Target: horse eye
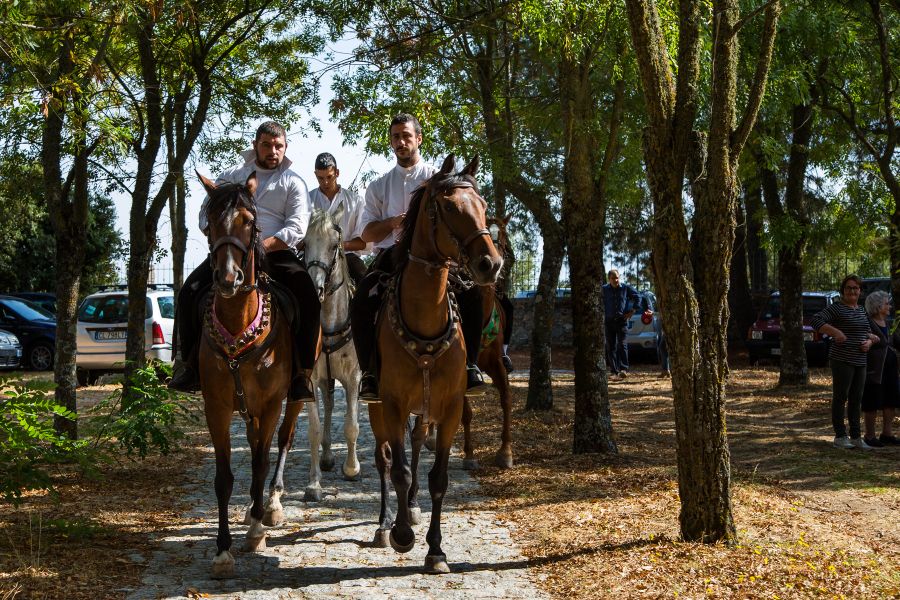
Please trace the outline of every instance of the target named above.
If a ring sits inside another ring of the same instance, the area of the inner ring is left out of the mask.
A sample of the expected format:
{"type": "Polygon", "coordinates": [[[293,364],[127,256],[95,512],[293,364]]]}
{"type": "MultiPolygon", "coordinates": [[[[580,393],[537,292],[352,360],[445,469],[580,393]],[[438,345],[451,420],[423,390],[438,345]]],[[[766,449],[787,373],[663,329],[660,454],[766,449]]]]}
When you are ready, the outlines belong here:
{"type": "Polygon", "coordinates": [[[447,201],[444,205],[444,210],[449,213],[452,213],[459,212],[455,203],[451,201],[447,201]]]}

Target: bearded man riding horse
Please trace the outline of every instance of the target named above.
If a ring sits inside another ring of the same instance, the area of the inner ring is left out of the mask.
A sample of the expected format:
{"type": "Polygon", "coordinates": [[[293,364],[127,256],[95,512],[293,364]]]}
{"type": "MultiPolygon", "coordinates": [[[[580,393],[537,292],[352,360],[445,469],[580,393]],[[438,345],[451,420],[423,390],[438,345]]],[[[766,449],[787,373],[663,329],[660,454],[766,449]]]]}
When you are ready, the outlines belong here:
{"type": "MultiPolygon", "coordinates": [[[[286,314],[294,313],[290,320],[295,357],[288,399],[295,401],[310,401],[314,399],[310,378],[315,363],[320,331],[320,304],[317,292],[303,264],[293,250],[303,239],[310,214],[308,189],[303,179],[290,168],[291,162],[285,155],[287,147],[285,128],[269,120],[258,127],[252,149],[243,152],[244,163],[226,171],[216,180],[216,184],[243,184],[255,171],[257,184],[255,201],[258,212],[256,223],[261,235],[266,265],[263,269],[269,277],[289,290],[282,300],[286,314]],[[293,311],[294,298],[302,309],[293,311]]],[[[192,392],[199,388],[198,357],[201,317],[201,298],[214,282],[216,273],[210,261],[205,261],[192,272],[180,290],[177,303],[177,328],[182,368],[168,384],[173,389],[192,392]]],[[[208,234],[207,210],[208,196],[200,210],[200,228],[208,234]]],[[[211,248],[211,257],[216,250],[211,248]]]]}

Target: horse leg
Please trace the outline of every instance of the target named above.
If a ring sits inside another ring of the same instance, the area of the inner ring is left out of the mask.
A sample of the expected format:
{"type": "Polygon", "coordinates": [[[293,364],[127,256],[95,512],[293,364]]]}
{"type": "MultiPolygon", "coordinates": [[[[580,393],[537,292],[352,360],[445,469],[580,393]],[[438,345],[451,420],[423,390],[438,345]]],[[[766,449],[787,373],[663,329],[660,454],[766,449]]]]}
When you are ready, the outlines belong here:
{"type": "Polygon", "coordinates": [[[421,521],[421,510],[419,506],[417,498],[419,489],[418,474],[418,468],[421,451],[425,440],[428,427],[423,421],[422,416],[417,416],[413,426],[410,431],[411,451],[411,464],[412,482],[409,490],[408,499],[408,505],[410,512],[410,520],[412,525],[418,525],[421,521]]]}
{"type": "Polygon", "coordinates": [[[324,427],[322,432],[321,443],[322,454],[319,460],[320,470],[329,472],[333,470],[335,461],[331,446],[332,446],[331,432],[332,426],[332,419],[334,404],[334,395],[330,389],[330,380],[324,379],[320,388],[323,394],[324,420],[324,427]]]}
{"type": "Polygon", "coordinates": [[[302,409],[303,402],[293,402],[286,405],[284,417],[278,431],[278,453],[275,472],[271,481],[269,497],[266,503],[262,523],[267,526],[280,526],[284,521],[283,507],[280,501],[284,491],[283,475],[287,456],[293,444],[296,431],[297,418],[302,409]]]}
{"type": "Polygon", "coordinates": [[[508,378],[502,363],[500,361],[497,370],[497,377],[492,373],[493,382],[498,391],[503,415],[503,419],[501,439],[501,445],[495,457],[495,465],[502,469],[510,469],[514,466],[511,438],[511,420],[512,398],[508,378]]]}
{"type": "MultiPolygon", "coordinates": [[[[322,427],[319,415],[319,403],[318,401],[309,403],[308,418],[309,425],[308,430],[310,453],[310,463],[308,484],[304,491],[304,502],[320,502],[322,498],[320,461],[319,458],[319,449],[321,441],[322,431],[322,427]]],[[[321,392],[322,387],[318,386],[321,392]]],[[[325,385],[327,388],[327,380],[325,385]]]]}
{"type": "Polygon", "coordinates": [[[212,415],[208,410],[206,416],[207,422],[215,452],[216,471],[214,485],[217,501],[218,513],[217,552],[211,566],[211,578],[216,579],[229,578],[234,576],[234,566],[235,562],[230,550],[232,542],[228,519],[228,507],[233,488],[234,478],[230,463],[231,454],[230,439],[230,429],[231,411],[221,410],[222,414],[212,415]]]}
{"type": "Polygon", "coordinates": [[[359,378],[358,373],[356,377],[347,377],[341,381],[347,403],[343,429],[347,446],[347,454],[342,469],[343,475],[346,480],[355,481],[360,479],[360,465],[357,454],[357,440],[359,435],[358,412],[358,390],[359,378]]]}
{"type": "Polygon", "coordinates": [[[433,466],[429,474],[429,490],[432,501],[432,508],[430,524],[426,537],[429,549],[425,561],[425,569],[427,573],[434,574],[450,573],[450,569],[445,555],[441,548],[442,535],[440,527],[442,504],[448,485],[448,466],[450,449],[455,431],[457,427],[452,427],[446,422],[438,425],[437,440],[437,447],[433,466]]]}
{"type": "Polygon", "coordinates": [[[427,428],[427,432],[424,443],[425,448],[432,452],[436,449],[436,425],[429,425],[427,428]]]}
{"type": "Polygon", "coordinates": [[[392,464],[392,458],[388,444],[384,440],[384,434],[382,426],[381,408],[380,404],[368,404],[371,425],[376,438],[375,451],[375,464],[380,480],[380,511],[378,525],[373,541],[373,547],[386,548],[389,544],[389,533],[393,523],[394,516],[389,505],[390,490],[388,486],[388,474],[392,464]]]}
{"type": "Polygon", "coordinates": [[[471,423],[473,415],[473,411],[471,403],[468,397],[466,397],[463,404],[462,421],[464,432],[464,450],[463,469],[468,470],[473,470],[479,467],[478,461],[475,457],[471,437],[471,423]]]}
{"type": "Polygon", "coordinates": [[[262,521],[265,511],[263,500],[265,484],[270,464],[269,453],[276,423],[281,410],[281,401],[272,403],[263,413],[261,417],[252,421],[254,428],[252,436],[248,427],[248,441],[251,451],[252,477],[250,489],[252,504],[250,512],[251,519],[244,546],[244,550],[250,552],[262,551],[266,548],[266,534],[262,521]]]}
{"type": "Polygon", "coordinates": [[[393,403],[382,402],[385,412],[384,425],[388,433],[387,437],[392,456],[391,477],[398,503],[397,517],[391,530],[390,537],[390,542],[395,551],[402,553],[408,552],[414,547],[415,535],[410,524],[410,512],[408,502],[409,494],[412,483],[412,473],[406,456],[404,441],[407,422],[407,415],[400,416],[393,403]]]}

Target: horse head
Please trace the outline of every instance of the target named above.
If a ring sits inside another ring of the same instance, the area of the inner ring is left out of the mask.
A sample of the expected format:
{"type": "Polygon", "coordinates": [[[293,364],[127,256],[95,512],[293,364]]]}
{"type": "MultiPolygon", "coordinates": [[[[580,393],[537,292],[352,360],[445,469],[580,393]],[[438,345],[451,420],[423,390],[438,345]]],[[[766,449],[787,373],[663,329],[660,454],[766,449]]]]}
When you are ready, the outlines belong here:
{"type": "Polygon", "coordinates": [[[340,224],[344,211],[344,206],[341,202],[330,211],[318,209],[314,211],[309,223],[304,241],[304,258],[308,272],[318,293],[320,303],[324,301],[332,275],[339,262],[343,239],[343,234],[340,224]]]}
{"type": "Polygon", "coordinates": [[[443,256],[456,261],[469,270],[475,282],[480,285],[491,285],[495,282],[502,268],[503,260],[492,240],[490,232],[486,226],[486,202],[480,195],[475,177],[479,164],[477,155],[462,171],[452,174],[456,158],[452,153],[445,160],[440,171],[428,181],[430,204],[426,210],[432,215],[435,246],[443,256]]]}
{"type": "Polygon", "coordinates": [[[256,221],[256,207],[253,199],[257,183],[255,170],[243,184],[228,183],[217,186],[210,180],[198,174],[209,197],[206,212],[211,266],[213,270],[213,280],[217,293],[224,298],[234,297],[246,284],[255,284],[255,271],[263,254],[256,221]]]}

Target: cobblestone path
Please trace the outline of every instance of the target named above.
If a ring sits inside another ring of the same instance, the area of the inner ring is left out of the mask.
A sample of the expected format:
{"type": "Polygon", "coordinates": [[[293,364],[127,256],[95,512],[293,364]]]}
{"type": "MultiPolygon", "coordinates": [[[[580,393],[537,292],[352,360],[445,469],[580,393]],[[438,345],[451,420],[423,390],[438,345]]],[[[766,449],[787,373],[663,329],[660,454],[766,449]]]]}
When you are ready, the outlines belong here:
{"type": "MultiPolygon", "coordinates": [[[[492,513],[481,508],[477,482],[461,468],[461,457],[451,456],[449,486],[442,515],[443,548],[453,573],[446,575],[424,575],[423,565],[427,547],[425,537],[431,505],[427,489],[427,473],[431,466],[431,453],[424,449],[420,468],[422,523],[416,527],[416,547],[406,555],[371,546],[378,514],[378,477],[374,470],[373,439],[366,409],[361,407],[359,449],[362,477],[357,483],[343,480],[340,469],[346,450],[343,439],[343,391],[338,387],[332,434],[336,465],[334,471],[322,474],[323,502],[303,503],[309,463],[306,410],[300,416],[296,441],[285,472],[286,495],[282,498],[286,519],[284,526],[269,529],[267,549],[259,553],[240,552],[247,527],[242,524],[245,507],[249,502],[249,456],[243,424],[236,414],[232,424],[234,487],[230,510],[237,577],[229,580],[211,580],[208,575],[215,552],[216,514],[213,486],[214,464],[211,449],[194,482],[180,491],[195,508],[158,536],[159,547],[150,560],[140,589],[127,591],[129,600],[202,597],[253,600],[287,598],[431,598],[454,599],[485,598],[548,598],[530,579],[527,562],[511,539],[509,528],[492,513]]],[[[397,507],[392,490],[391,506],[397,507]]]]}

